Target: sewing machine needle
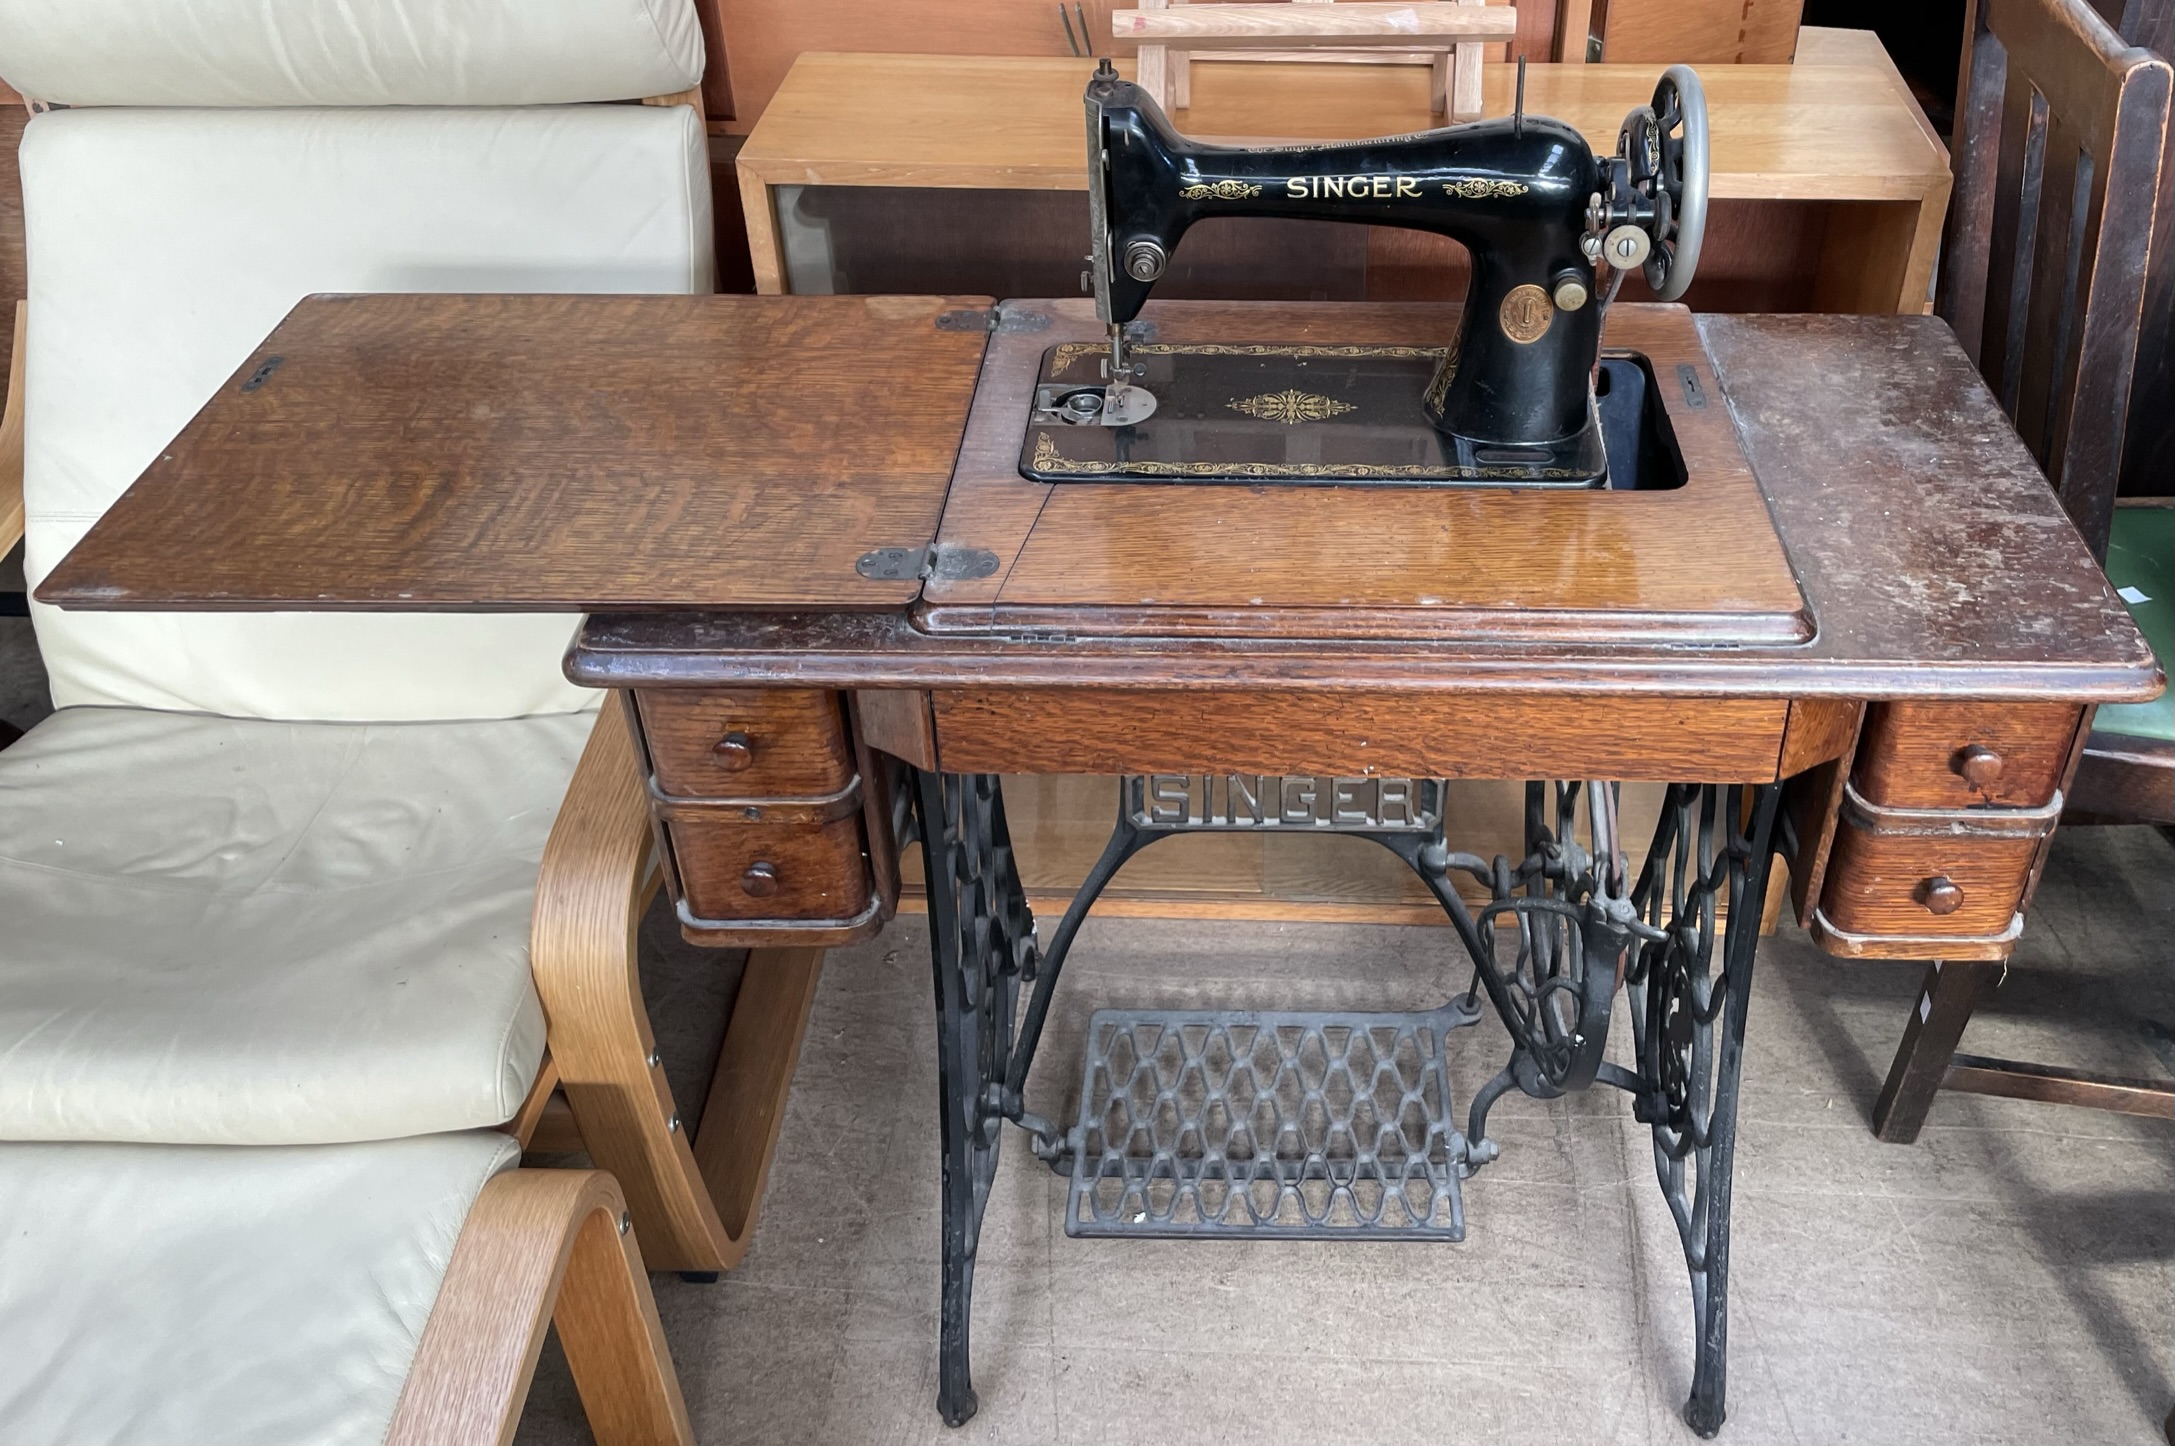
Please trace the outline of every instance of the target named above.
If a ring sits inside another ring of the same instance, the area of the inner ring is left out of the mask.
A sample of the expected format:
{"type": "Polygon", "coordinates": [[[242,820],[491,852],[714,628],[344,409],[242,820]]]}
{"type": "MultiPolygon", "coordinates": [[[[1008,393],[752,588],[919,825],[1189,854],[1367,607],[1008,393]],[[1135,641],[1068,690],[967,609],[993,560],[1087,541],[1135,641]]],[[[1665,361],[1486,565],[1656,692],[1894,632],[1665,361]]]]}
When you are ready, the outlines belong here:
{"type": "Polygon", "coordinates": [[[1123,392],[1128,385],[1129,370],[1124,355],[1123,324],[1114,322],[1110,324],[1111,351],[1109,365],[1109,384],[1106,389],[1105,414],[1120,410],[1123,392]]]}

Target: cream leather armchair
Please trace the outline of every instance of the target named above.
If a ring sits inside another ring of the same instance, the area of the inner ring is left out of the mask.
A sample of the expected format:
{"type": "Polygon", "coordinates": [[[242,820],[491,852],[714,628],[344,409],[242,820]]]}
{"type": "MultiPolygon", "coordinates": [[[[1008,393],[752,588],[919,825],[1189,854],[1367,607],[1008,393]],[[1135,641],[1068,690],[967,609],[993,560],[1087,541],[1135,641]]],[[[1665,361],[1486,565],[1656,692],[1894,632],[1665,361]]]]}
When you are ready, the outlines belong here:
{"type": "MultiPolygon", "coordinates": [[[[618,717],[560,675],[572,617],[71,614],[32,604],[58,711],[0,754],[0,1175],[32,1182],[0,1200],[0,1219],[54,1209],[89,1171],[178,1231],[206,1160],[265,1175],[356,1150],[384,1159],[456,1141],[476,1186],[465,1197],[437,1176],[389,1219],[475,1225],[504,1189],[496,1179],[562,1088],[583,1148],[619,1179],[650,1265],[689,1272],[724,1269],[746,1248],[753,1194],[720,1216],[658,1066],[633,970],[631,920],[654,887],[632,762],[618,717]]],[[[0,76],[53,109],[32,120],[21,153],[31,274],[19,366],[22,466],[15,487],[0,469],[0,547],[22,529],[32,588],[296,301],[313,291],[706,291],[713,284],[706,135],[687,98],[701,76],[700,31],[689,0],[10,0],[0,8],[0,76]]],[[[728,1035],[765,1041],[713,1095],[705,1136],[738,1145],[734,1168],[759,1180],[793,1055],[741,1004],[728,1035]]],[[[804,1019],[814,960],[789,955],[742,992],[768,1025],[804,1019]]],[[[0,1362],[22,1341],[12,1249],[0,1258],[0,1362]]],[[[257,1227],[306,1259],[309,1223],[257,1227]]],[[[409,1271],[426,1311],[439,1276],[409,1271]]],[[[0,1364],[0,1421],[19,1388],[0,1364]]],[[[330,1191],[311,1207],[337,1212],[353,1191],[330,1191]]]]}
{"type": "Polygon", "coordinates": [[[513,1439],[547,1325],[554,1324],[600,1446],[689,1446],[694,1437],[619,1191],[602,1171],[512,1169],[520,1147],[502,1132],[467,1131],[361,1144],[275,1147],[78,1144],[0,1144],[0,1437],[14,1446],[82,1446],[86,1444],[496,1446],[513,1439]]]}

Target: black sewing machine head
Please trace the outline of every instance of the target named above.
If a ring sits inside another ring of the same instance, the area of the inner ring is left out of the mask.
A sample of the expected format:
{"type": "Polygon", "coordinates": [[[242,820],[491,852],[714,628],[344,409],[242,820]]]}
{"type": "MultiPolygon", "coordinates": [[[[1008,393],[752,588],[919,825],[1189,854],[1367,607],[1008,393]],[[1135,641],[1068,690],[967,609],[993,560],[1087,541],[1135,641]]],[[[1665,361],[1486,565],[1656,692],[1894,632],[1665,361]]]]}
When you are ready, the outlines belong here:
{"type": "Polygon", "coordinates": [[[1705,102],[1695,73],[1680,65],[1664,74],[1651,104],[1627,116],[1614,158],[1600,159],[1570,125],[1522,112],[1510,116],[1384,139],[1261,149],[1196,144],[1175,133],[1153,99],[1104,63],[1086,89],[1092,284],[1110,348],[1054,347],[1039,384],[1021,465],[1041,480],[1292,480],[1589,487],[1609,485],[1594,392],[1602,314],[1620,273],[1639,267],[1662,300],[1679,298],[1693,277],[1704,223],[1707,182],[1705,102]],[[1182,347],[1129,344],[1123,327],[1137,317],[1188,228],[1202,217],[1247,215],[1314,218],[1413,228],[1451,236],[1470,252],[1471,281],[1457,334],[1441,347],[1182,347]],[[1294,426],[1332,422],[1338,435],[1291,446],[1294,426]]]}

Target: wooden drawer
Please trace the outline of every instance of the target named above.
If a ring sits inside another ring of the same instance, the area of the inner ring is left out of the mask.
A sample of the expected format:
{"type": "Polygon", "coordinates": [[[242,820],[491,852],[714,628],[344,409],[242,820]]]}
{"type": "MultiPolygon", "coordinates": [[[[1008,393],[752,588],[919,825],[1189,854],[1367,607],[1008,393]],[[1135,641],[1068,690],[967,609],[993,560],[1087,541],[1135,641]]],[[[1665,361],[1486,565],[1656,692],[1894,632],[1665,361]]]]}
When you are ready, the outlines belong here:
{"type": "Polygon", "coordinates": [[[665,824],[688,913],[699,921],[851,921],[867,912],[873,899],[870,872],[864,856],[861,814],[857,811],[823,824],[753,824],[723,814],[714,818],[683,812],[665,824]]]}
{"type": "Polygon", "coordinates": [[[823,690],[739,689],[644,689],[637,692],[637,705],[657,784],[662,793],[681,797],[730,798],[827,795],[847,786],[856,769],[838,693],[823,690]]]}
{"type": "Polygon", "coordinates": [[[1896,808],[1959,809],[1990,806],[2036,808],[2053,799],[2069,757],[2081,710],[2069,704],[1967,703],[1884,703],[1870,706],[1857,754],[1853,783],[1865,801],[1896,808]]]}
{"type": "Polygon", "coordinates": [[[2034,810],[1898,810],[1873,804],[1848,787],[1822,890],[1820,910],[1826,924],[1852,935],[1980,938],[2007,932],[2025,896],[2040,844],[2059,815],[2059,804],[2034,810]]]}

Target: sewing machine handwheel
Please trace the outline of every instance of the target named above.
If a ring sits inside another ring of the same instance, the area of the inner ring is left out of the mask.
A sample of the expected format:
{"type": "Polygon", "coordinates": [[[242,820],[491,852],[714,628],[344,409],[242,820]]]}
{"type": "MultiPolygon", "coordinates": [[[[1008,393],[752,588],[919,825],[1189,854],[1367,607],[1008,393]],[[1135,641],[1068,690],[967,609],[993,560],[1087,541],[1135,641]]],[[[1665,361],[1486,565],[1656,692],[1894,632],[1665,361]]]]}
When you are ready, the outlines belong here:
{"type": "Polygon", "coordinates": [[[1656,87],[1651,107],[1660,137],[1657,190],[1668,198],[1662,224],[1642,271],[1649,286],[1661,301],[1676,301],[1686,293],[1696,272],[1706,220],[1709,185],[1709,150],[1707,110],[1702,87],[1696,72],[1686,64],[1670,66],[1656,87]]]}

